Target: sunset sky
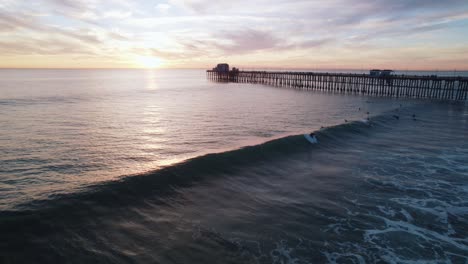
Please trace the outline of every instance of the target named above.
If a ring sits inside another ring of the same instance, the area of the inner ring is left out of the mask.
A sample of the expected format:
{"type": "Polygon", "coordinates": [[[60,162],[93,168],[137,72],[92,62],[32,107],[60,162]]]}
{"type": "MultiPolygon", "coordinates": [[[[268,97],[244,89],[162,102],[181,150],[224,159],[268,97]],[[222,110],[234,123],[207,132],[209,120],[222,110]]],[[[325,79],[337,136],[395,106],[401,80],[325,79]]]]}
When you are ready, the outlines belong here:
{"type": "Polygon", "coordinates": [[[0,68],[143,68],[148,67],[171,68],[207,68],[219,62],[228,62],[232,65],[247,68],[369,69],[374,68],[445,70],[468,70],[468,0],[372,0],[330,0],[326,1],[260,0],[211,1],[205,0],[126,1],[122,0],[40,0],[34,1],[0,0],[0,68]]]}

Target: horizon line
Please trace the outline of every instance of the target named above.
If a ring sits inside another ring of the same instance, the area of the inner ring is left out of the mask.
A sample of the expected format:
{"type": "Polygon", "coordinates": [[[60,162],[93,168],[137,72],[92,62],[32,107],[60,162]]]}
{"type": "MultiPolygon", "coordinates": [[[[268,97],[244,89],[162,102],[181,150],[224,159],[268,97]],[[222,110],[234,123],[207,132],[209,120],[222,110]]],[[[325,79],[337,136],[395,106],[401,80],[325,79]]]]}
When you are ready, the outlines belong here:
{"type": "MultiPolygon", "coordinates": [[[[190,67],[181,67],[167,68],[163,67],[157,68],[131,67],[98,67],[94,68],[78,67],[0,67],[0,70],[22,70],[20,69],[29,70],[209,70],[212,68],[190,67]]],[[[272,70],[306,70],[310,71],[321,70],[329,70],[334,71],[339,70],[368,71],[374,69],[381,69],[378,67],[371,67],[367,69],[359,68],[320,68],[314,67],[312,68],[294,67],[235,67],[241,70],[245,69],[272,70]]],[[[432,70],[424,69],[392,69],[390,70],[402,72],[408,71],[429,72],[464,72],[468,71],[468,69],[430,69],[432,70]]]]}

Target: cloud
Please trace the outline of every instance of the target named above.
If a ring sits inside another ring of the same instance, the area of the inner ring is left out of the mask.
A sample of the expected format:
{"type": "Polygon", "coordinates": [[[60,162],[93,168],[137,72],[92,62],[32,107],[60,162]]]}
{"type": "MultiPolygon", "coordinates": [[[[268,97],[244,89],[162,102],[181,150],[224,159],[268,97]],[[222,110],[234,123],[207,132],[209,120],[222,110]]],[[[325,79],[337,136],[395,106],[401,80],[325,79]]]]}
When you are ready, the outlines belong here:
{"type": "Polygon", "coordinates": [[[281,40],[272,33],[270,32],[251,29],[244,29],[246,30],[232,31],[228,31],[215,35],[215,39],[219,39],[221,43],[214,42],[213,45],[225,52],[232,53],[244,53],[273,48],[281,44],[281,40]]]}
{"type": "Polygon", "coordinates": [[[89,6],[90,2],[81,0],[47,0],[50,4],[54,6],[63,10],[76,11],[85,11],[89,9],[89,6]]]}
{"type": "Polygon", "coordinates": [[[457,21],[468,19],[468,12],[452,13],[448,13],[433,15],[435,14],[430,14],[423,16],[407,18],[408,19],[388,20],[383,21],[384,27],[378,24],[373,27],[369,27],[366,31],[350,39],[357,42],[362,42],[385,38],[392,38],[396,39],[416,37],[418,35],[433,31],[449,28],[457,28],[452,24],[457,21]]]}
{"type": "Polygon", "coordinates": [[[171,5],[170,4],[160,3],[155,6],[155,9],[159,12],[163,14],[167,14],[168,13],[170,8],[171,8],[171,5]]]}
{"type": "MultiPolygon", "coordinates": [[[[330,20],[333,24],[338,25],[353,26],[370,19],[375,20],[393,21],[396,22],[407,19],[413,19],[430,17],[431,14],[449,12],[451,13],[468,8],[468,1],[462,0],[449,0],[445,1],[433,0],[391,0],[393,1],[379,0],[370,1],[364,0],[351,0],[342,2],[342,6],[347,6],[339,16],[333,16],[334,18],[330,20]]],[[[333,11],[331,8],[329,11],[333,11]]]]}
{"type": "Polygon", "coordinates": [[[96,35],[93,31],[87,30],[67,30],[59,28],[56,28],[56,32],[61,35],[87,43],[92,44],[98,44],[102,43],[102,41],[97,34],[96,35]]]}
{"type": "Polygon", "coordinates": [[[217,1],[197,0],[169,0],[169,4],[176,6],[198,13],[202,13],[208,10],[209,9],[219,5],[222,5],[223,2],[228,2],[226,1],[217,1]]]}
{"type": "Polygon", "coordinates": [[[4,54],[8,54],[10,55],[14,54],[21,55],[39,55],[80,54],[95,54],[90,48],[76,42],[70,41],[54,38],[48,39],[20,39],[20,41],[0,41],[0,52],[4,54]]]}
{"type": "Polygon", "coordinates": [[[110,10],[112,11],[107,11],[103,13],[102,18],[108,19],[106,18],[117,19],[125,19],[131,16],[132,16],[132,12],[128,11],[118,10],[110,10]]]}
{"type": "Polygon", "coordinates": [[[326,37],[328,38],[324,38],[318,39],[308,40],[301,42],[296,45],[295,46],[299,48],[307,48],[305,49],[312,48],[317,48],[334,43],[336,40],[337,39],[326,37]]]}
{"type": "Polygon", "coordinates": [[[90,43],[95,44],[100,42],[99,38],[90,31],[80,30],[69,30],[58,27],[50,26],[42,24],[41,22],[34,17],[28,16],[15,16],[8,14],[4,13],[0,13],[0,25],[2,25],[1,30],[4,31],[9,31],[11,32],[20,29],[32,31],[38,33],[42,33],[50,35],[55,34],[61,35],[67,37],[90,43]]]}
{"type": "Polygon", "coordinates": [[[221,43],[215,41],[211,42],[212,46],[217,48],[227,54],[242,54],[265,50],[274,51],[282,51],[290,49],[300,49],[319,48],[334,42],[334,38],[321,38],[296,41],[292,41],[286,38],[281,38],[271,31],[262,30],[244,29],[244,30],[224,32],[214,35],[213,39],[218,39],[221,43]]]}
{"type": "Polygon", "coordinates": [[[240,30],[222,31],[217,32],[212,35],[201,38],[176,37],[172,40],[180,47],[181,52],[177,53],[166,53],[163,49],[153,53],[154,56],[170,59],[176,59],[206,57],[233,56],[241,56],[254,53],[266,54],[288,52],[292,50],[302,50],[323,48],[335,42],[335,38],[319,38],[302,40],[291,40],[287,38],[282,38],[273,31],[248,29],[238,29],[240,30]]]}
{"type": "Polygon", "coordinates": [[[36,17],[24,15],[22,14],[14,14],[0,11],[0,32],[3,31],[10,31],[21,28],[25,28],[35,30],[40,30],[43,28],[36,17]]]}
{"type": "Polygon", "coordinates": [[[39,3],[8,0],[0,1],[0,41],[2,51],[18,54],[31,52],[49,55],[67,52],[74,53],[93,53],[98,59],[108,55],[116,57],[139,55],[160,57],[168,61],[182,62],[215,60],[219,58],[246,59],[262,57],[262,62],[274,61],[289,62],[310,61],[310,57],[317,61],[325,61],[333,57],[338,60],[349,61],[364,53],[375,58],[379,52],[383,52],[382,47],[388,47],[395,55],[402,54],[402,47],[421,48],[421,57],[432,55],[425,48],[427,42],[447,48],[459,44],[468,45],[468,38],[453,32],[462,32],[468,18],[468,0],[393,0],[336,0],[324,1],[286,0],[228,1],[194,0],[137,1],[113,0],[43,0],[39,3]]]}
{"type": "Polygon", "coordinates": [[[44,0],[49,3],[51,9],[58,14],[72,20],[74,20],[99,26],[101,20],[108,19],[113,19],[117,20],[126,19],[132,16],[134,14],[131,10],[131,4],[120,0],[105,1],[93,0],[44,0]]]}
{"type": "MultiPolygon", "coordinates": [[[[373,4],[377,7],[387,7],[393,11],[410,11],[414,10],[435,9],[451,9],[455,6],[467,6],[467,2],[464,0],[447,0],[443,1],[435,0],[395,0],[391,1],[381,0],[376,0],[373,4]]],[[[364,0],[357,0],[360,1],[364,0]]]]}
{"type": "Polygon", "coordinates": [[[184,51],[165,51],[157,49],[150,49],[149,52],[150,55],[153,56],[167,60],[174,60],[185,59],[189,58],[193,56],[193,54],[188,54],[192,52],[190,52],[186,50],[184,51]]]}

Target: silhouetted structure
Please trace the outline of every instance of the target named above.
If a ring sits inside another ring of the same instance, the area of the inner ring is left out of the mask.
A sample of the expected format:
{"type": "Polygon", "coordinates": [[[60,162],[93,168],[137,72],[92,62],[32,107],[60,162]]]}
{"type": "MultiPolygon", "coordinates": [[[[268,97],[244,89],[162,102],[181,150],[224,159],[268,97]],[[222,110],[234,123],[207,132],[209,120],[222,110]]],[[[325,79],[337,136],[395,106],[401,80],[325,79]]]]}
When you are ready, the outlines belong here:
{"type": "Polygon", "coordinates": [[[393,72],[392,70],[384,69],[386,70],[372,69],[374,70],[370,70],[370,74],[368,74],[372,77],[385,77],[390,76],[393,72]]]}
{"type": "Polygon", "coordinates": [[[229,64],[225,63],[222,63],[218,64],[214,69],[213,67],[213,71],[215,71],[221,73],[228,73],[229,71],[229,64]]]}
{"type": "Polygon", "coordinates": [[[368,74],[330,73],[309,72],[255,71],[242,71],[235,68],[230,71],[207,70],[207,76],[210,80],[226,82],[254,83],[308,90],[315,90],[332,92],[398,97],[427,98],[447,100],[468,100],[468,78],[464,77],[415,76],[409,75],[395,75],[389,70],[379,71],[378,75],[372,71],[368,74]]]}

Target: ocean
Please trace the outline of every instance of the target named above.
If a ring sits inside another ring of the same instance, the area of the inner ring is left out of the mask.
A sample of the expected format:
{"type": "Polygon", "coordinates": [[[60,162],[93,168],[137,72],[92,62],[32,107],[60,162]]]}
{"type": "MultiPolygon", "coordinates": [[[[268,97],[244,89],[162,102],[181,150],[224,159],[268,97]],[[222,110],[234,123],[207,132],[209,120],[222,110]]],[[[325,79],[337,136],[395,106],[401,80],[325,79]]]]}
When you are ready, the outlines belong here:
{"type": "Polygon", "coordinates": [[[2,69],[0,77],[0,263],[468,263],[468,107],[466,103],[337,94],[241,83],[208,82],[202,70],[30,70],[2,69]],[[302,134],[316,132],[318,144],[310,144],[302,134]]]}

